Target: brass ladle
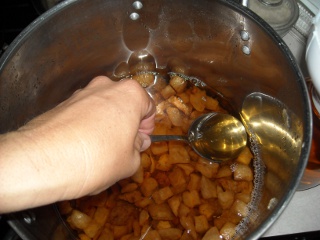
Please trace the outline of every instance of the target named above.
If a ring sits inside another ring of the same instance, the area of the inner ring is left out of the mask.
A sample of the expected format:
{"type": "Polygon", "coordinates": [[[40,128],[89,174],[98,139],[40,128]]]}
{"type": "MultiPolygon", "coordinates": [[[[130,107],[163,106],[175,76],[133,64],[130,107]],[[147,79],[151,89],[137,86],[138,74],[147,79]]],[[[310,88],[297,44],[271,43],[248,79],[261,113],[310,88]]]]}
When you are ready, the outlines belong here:
{"type": "Polygon", "coordinates": [[[221,113],[210,113],[199,116],[190,126],[187,136],[175,135],[151,135],[151,142],[168,141],[183,141],[189,143],[193,150],[202,157],[215,162],[221,162],[236,158],[247,144],[247,134],[244,126],[238,119],[230,115],[221,113]]]}

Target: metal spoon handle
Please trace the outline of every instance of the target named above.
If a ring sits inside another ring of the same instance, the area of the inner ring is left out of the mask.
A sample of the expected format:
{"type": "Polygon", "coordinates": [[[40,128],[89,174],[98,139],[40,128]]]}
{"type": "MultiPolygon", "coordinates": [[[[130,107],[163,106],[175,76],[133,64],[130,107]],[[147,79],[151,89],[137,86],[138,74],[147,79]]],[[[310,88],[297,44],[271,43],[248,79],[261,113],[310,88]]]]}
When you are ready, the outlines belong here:
{"type": "Polygon", "coordinates": [[[151,138],[151,142],[169,141],[184,141],[188,143],[188,139],[187,136],[179,135],[151,135],[150,138],[151,138]]]}

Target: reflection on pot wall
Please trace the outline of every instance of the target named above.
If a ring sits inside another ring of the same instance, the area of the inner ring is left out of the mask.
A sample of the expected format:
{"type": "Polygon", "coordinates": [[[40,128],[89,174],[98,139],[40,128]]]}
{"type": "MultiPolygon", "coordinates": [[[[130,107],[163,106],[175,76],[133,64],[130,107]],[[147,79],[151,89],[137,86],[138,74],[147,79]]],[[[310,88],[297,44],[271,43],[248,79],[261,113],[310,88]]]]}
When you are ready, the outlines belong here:
{"type": "Polygon", "coordinates": [[[287,180],[290,179],[294,166],[297,165],[298,158],[296,158],[301,152],[303,129],[302,123],[296,115],[291,111],[281,102],[273,97],[260,93],[252,93],[245,98],[241,112],[241,116],[251,136],[251,141],[252,149],[255,154],[256,158],[262,158],[266,175],[264,177],[265,194],[270,194],[270,196],[278,196],[270,200],[277,201],[283,193],[283,189],[287,188],[289,183],[287,180]]]}

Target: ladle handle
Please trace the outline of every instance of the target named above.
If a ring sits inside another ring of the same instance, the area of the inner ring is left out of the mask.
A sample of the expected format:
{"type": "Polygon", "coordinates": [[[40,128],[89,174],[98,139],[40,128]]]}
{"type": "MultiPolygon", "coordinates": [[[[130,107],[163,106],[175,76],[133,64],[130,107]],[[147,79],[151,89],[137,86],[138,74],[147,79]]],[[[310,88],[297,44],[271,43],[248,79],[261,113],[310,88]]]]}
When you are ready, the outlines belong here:
{"type": "Polygon", "coordinates": [[[179,135],[150,135],[151,141],[152,142],[170,141],[181,141],[188,142],[188,140],[187,136],[179,135]]]}

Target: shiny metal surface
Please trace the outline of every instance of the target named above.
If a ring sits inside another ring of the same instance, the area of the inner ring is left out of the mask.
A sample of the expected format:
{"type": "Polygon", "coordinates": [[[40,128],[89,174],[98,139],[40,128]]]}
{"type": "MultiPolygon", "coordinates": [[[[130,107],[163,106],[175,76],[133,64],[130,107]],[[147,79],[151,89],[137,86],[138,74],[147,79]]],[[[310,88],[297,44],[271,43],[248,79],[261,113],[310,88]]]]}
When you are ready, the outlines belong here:
{"type": "MultiPolygon", "coordinates": [[[[243,111],[254,132],[265,168],[265,173],[255,218],[249,219],[247,227],[241,237],[247,239],[256,239],[263,234],[281,213],[290,200],[298,185],[307,162],[310,148],[312,123],[311,110],[306,86],[301,72],[288,48],[279,36],[260,18],[248,9],[230,0],[179,0],[175,1],[163,0],[145,1],[142,8],[138,9],[128,0],[68,0],[49,10],[23,31],[8,48],[0,60],[0,133],[17,128],[36,115],[51,108],[72,94],[74,90],[85,86],[92,77],[101,74],[117,79],[116,69],[122,64],[129,68],[138,61],[154,63],[159,69],[164,69],[172,57],[180,59],[190,68],[190,74],[202,80],[208,88],[214,89],[227,100],[236,113],[243,111]],[[241,38],[241,30],[249,33],[250,39],[241,38]],[[280,107],[274,108],[269,97],[276,100],[280,107]],[[261,101],[256,99],[254,93],[263,96],[261,101]],[[244,48],[250,49],[249,55],[242,52],[244,48]],[[255,125],[262,124],[263,128],[255,125]]],[[[52,205],[34,211],[37,222],[28,225],[21,221],[21,213],[12,214],[10,223],[15,226],[28,239],[63,239],[72,239],[52,205]]]]}
{"type": "Polygon", "coordinates": [[[168,141],[183,141],[188,143],[194,150],[197,153],[204,158],[210,161],[219,163],[225,161],[237,158],[247,143],[247,135],[246,130],[242,123],[237,119],[229,114],[215,113],[208,113],[210,114],[205,114],[199,117],[191,124],[188,132],[188,136],[172,135],[151,135],[151,142],[168,141]]]}
{"type": "Polygon", "coordinates": [[[289,179],[294,167],[298,164],[296,156],[299,156],[301,152],[302,138],[301,138],[303,130],[301,122],[284,104],[273,97],[260,93],[253,93],[248,95],[244,101],[241,113],[242,118],[250,134],[254,134],[259,146],[259,154],[264,161],[267,171],[265,182],[265,186],[268,187],[269,181],[268,176],[271,175],[280,179],[276,181],[280,184],[273,186],[274,179],[271,181],[272,187],[268,190],[276,193],[276,196],[282,194],[284,188],[288,188],[288,183],[284,179],[289,179]]]}

